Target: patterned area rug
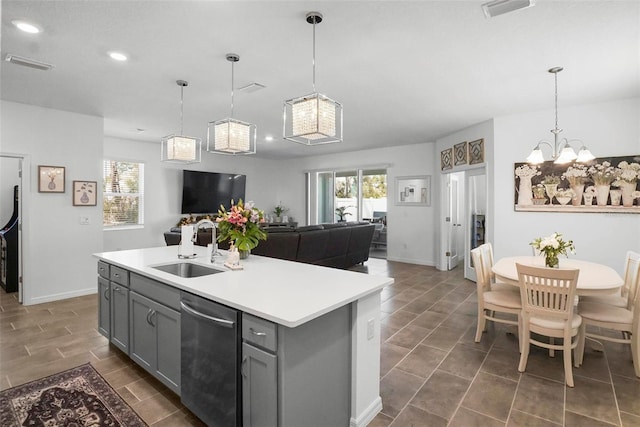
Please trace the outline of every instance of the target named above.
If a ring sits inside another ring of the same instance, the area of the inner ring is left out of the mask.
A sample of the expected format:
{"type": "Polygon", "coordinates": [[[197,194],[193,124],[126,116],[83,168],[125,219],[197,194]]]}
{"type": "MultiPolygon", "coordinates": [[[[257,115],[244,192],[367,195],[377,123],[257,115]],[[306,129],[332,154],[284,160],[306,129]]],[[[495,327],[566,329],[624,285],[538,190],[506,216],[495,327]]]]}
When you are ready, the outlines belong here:
{"type": "Polygon", "coordinates": [[[87,364],[0,392],[0,426],[5,427],[33,426],[54,427],[130,427],[147,426],[91,365],[87,364]]]}

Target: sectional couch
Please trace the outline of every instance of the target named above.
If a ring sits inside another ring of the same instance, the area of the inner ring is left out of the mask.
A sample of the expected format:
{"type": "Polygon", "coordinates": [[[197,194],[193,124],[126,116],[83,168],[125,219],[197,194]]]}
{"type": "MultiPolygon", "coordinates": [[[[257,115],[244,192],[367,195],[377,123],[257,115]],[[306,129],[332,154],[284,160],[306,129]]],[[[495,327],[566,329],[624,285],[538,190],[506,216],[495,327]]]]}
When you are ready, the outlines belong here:
{"type": "MultiPolygon", "coordinates": [[[[373,224],[366,222],[339,222],[341,223],[314,225],[295,228],[283,227],[265,227],[268,236],[266,241],[261,241],[258,246],[251,251],[252,254],[343,269],[368,261],[369,251],[375,228],[373,224]]],[[[179,244],[180,236],[179,232],[165,232],[166,245],[179,244]]],[[[205,245],[211,242],[211,232],[200,231],[196,244],[205,245]]]]}

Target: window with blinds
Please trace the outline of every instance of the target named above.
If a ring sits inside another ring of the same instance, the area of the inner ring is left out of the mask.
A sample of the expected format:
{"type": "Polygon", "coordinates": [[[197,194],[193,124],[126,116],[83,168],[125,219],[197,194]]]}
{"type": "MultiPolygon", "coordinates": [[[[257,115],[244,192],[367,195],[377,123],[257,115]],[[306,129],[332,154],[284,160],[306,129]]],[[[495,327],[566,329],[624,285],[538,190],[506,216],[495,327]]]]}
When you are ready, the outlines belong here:
{"type": "Polygon", "coordinates": [[[131,162],[104,160],[103,169],[103,226],[108,227],[115,227],[139,225],[143,225],[143,200],[144,178],[144,164],[131,162]]]}

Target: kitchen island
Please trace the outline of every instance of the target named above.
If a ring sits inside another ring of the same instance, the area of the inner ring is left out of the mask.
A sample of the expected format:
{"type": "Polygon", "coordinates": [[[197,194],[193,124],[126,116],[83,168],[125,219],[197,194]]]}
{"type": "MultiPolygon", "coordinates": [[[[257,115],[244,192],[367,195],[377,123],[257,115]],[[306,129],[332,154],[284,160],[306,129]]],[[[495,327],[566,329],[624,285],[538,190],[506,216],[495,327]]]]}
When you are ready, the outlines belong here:
{"type": "MultiPolygon", "coordinates": [[[[159,309],[149,309],[146,320],[154,325],[156,312],[160,326],[162,302],[169,307],[164,318],[168,333],[158,336],[158,346],[175,341],[174,335],[179,333],[180,306],[172,305],[175,292],[180,291],[213,301],[241,312],[242,327],[259,336],[266,335],[247,326],[273,326],[278,344],[257,343],[257,351],[268,350],[265,354],[277,360],[276,367],[278,381],[276,394],[277,402],[277,425],[292,425],[306,415],[305,425],[323,425],[323,415],[333,412],[329,366],[344,365],[343,369],[337,368],[334,381],[346,383],[346,402],[340,403],[348,415],[339,424],[364,427],[382,408],[379,391],[380,349],[380,290],[393,283],[393,279],[252,255],[242,262],[244,270],[231,271],[222,265],[223,258],[213,264],[207,260],[205,247],[194,248],[196,258],[179,261],[176,246],[101,253],[97,254],[101,303],[104,295],[111,314],[109,322],[99,330],[114,343],[180,395],[180,380],[170,380],[176,373],[160,365],[175,364],[171,351],[166,352],[169,362],[157,360],[153,369],[146,362],[137,359],[133,326],[136,300],[146,300],[145,292],[160,290],[159,298],[151,297],[147,304],[155,304],[159,309]],[[187,278],[163,271],[155,267],[184,262],[223,271],[215,274],[187,278]],[[127,328],[117,323],[123,323],[114,306],[118,300],[116,290],[129,292],[128,298],[121,297],[120,313],[128,311],[127,328]],[[304,413],[291,414],[290,406],[305,408],[304,413]],[[314,375],[313,385],[307,382],[314,375]],[[305,355],[305,349],[314,352],[305,355]]],[[[253,425],[247,406],[258,400],[257,407],[265,406],[254,393],[252,403],[243,398],[244,425],[253,425]]],[[[250,355],[244,349],[255,351],[243,332],[243,364],[250,355]]],[[[99,324],[104,325],[107,320],[102,313],[99,324]]],[[[252,392],[261,390],[251,385],[252,392]]]]}

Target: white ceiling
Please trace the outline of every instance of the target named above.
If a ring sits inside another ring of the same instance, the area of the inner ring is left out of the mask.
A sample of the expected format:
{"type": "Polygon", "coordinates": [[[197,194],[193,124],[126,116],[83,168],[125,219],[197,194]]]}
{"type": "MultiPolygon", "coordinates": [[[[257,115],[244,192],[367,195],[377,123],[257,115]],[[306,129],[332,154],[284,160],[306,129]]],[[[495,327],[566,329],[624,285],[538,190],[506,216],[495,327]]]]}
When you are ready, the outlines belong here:
{"type": "MultiPolygon", "coordinates": [[[[1,61],[1,99],[105,117],[105,134],[124,138],[158,142],[162,136],[180,131],[180,90],[175,81],[180,78],[190,82],[184,93],[184,134],[206,139],[207,122],[229,117],[231,67],[224,54],[234,52],[242,57],[235,67],[236,88],[255,81],[268,87],[253,93],[236,93],[234,118],[257,124],[259,157],[294,157],[434,141],[439,137],[493,117],[553,108],[554,77],[545,70],[557,65],[566,68],[559,76],[560,126],[563,106],[640,96],[640,1],[560,1],[538,0],[534,7],[486,20],[480,6],[484,1],[62,1],[2,0],[1,56],[11,53],[55,64],[54,70],[43,72],[1,61]],[[316,27],[316,90],[344,104],[344,143],[309,147],[282,140],[282,101],[312,92],[312,26],[305,22],[305,13],[316,10],[324,14],[324,21],[316,27]],[[16,19],[30,20],[44,30],[38,35],[23,34],[10,23],[16,19]],[[111,49],[128,53],[130,61],[117,64],[106,55],[111,49]],[[264,142],[265,135],[274,135],[274,142],[264,142]]],[[[546,135],[545,128],[527,146],[546,135]]],[[[550,113],[549,130],[555,124],[550,113]]]]}

